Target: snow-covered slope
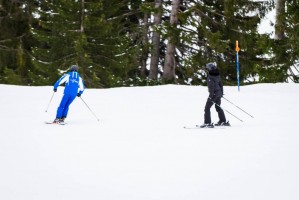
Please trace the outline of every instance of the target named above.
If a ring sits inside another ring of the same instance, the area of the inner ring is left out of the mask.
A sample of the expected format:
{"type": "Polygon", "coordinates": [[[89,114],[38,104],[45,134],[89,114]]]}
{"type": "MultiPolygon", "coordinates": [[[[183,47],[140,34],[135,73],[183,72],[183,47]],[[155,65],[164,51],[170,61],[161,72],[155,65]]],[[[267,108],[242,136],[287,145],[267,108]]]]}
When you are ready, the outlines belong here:
{"type": "MultiPolygon", "coordinates": [[[[206,129],[183,129],[183,126],[190,126],[203,123],[203,110],[208,93],[206,87],[196,86],[178,86],[170,85],[164,86],[103,89],[86,89],[82,97],[99,119],[99,123],[82,101],[78,97],[71,106],[66,126],[47,125],[43,122],[54,119],[56,110],[62,95],[63,88],[59,88],[47,112],[45,111],[53,93],[52,87],[28,87],[1,85],[0,102],[0,199],[7,200],[157,200],[287,200],[299,200],[299,162],[298,158],[299,148],[298,114],[299,84],[260,84],[242,87],[239,93],[236,87],[225,87],[225,97],[255,117],[250,117],[223,99],[222,107],[242,119],[243,123],[227,113],[225,114],[233,127],[206,129]]],[[[212,120],[217,123],[217,116],[214,108],[212,108],[212,120]]]]}

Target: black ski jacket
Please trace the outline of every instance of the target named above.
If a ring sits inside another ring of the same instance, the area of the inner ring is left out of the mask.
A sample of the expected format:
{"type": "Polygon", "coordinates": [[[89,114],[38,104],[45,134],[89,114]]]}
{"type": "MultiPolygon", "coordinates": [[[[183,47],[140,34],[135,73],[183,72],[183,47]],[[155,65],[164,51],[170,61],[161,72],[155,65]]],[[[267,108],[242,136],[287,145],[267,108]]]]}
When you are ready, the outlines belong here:
{"type": "Polygon", "coordinates": [[[216,69],[209,71],[209,72],[207,81],[209,94],[209,98],[214,99],[223,95],[223,86],[218,69],[216,69]]]}

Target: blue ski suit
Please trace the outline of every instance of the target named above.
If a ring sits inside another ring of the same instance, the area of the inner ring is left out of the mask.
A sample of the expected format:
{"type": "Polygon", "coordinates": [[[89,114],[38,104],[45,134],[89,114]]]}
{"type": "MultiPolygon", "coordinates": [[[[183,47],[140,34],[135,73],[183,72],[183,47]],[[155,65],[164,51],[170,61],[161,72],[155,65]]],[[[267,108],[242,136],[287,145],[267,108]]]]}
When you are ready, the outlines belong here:
{"type": "Polygon", "coordinates": [[[57,110],[56,118],[66,118],[68,114],[69,107],[70,105],[76,97],[77,95],[80,96],[83,92],[85,88],[83,81],[80,75],[77,71],[72,71],[63,75],[54,85],[54,91],[56,91],[59,85],[65,83],[64,95],[57,110]]]}

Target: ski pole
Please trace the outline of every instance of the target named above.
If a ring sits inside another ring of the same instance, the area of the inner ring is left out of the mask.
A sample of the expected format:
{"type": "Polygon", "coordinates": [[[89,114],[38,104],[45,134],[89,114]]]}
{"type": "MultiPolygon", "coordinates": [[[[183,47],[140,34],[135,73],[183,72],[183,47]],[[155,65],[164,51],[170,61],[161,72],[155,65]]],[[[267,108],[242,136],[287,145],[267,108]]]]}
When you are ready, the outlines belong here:
{"type": "Polygon", "coordinates": [[[90,108],[87,104],[80,95],[80,98],[86,106],[91,112],[97,120],[98,121],[99,121],[98,117],[96,115],[90,108]]]}
{"type": "Polygon", "coordinates": [[[224,109],[219,105],[216,103],[209,97],[209,98],[212,102],[213,103],[217,106],[231,115],[240,121],[243,122],[241,119],[234,115],[230,112],[225,109],[224,109]]]}
{"type": "Polygon", "coordinates": [[[224,97],[221,98],[223,98],[230,103],[245,113],[251,117],[254,118],[254,117],[242,109],[238,106],[233,103],[224,97]]]}
{"type": "Polygon", "coordinates": [[[47,112],[48,108],[49,108],[50,104],[51,103],[55,93],[54,91],[53,94],[51,98],[49,103],[45,112],[47,112]]]}

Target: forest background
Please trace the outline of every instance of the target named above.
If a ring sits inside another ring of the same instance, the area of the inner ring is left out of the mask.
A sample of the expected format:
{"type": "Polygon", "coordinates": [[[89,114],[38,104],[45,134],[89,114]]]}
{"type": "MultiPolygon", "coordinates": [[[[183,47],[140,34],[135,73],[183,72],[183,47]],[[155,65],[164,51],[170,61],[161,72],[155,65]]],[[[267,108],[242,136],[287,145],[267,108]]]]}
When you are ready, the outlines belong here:
{"type": "Polygon", "coordinates": [[[207,62],[217,62],[222,77],[226,85],[237,85],[236,60],[236,39],[239,43],[240,78],[241,84],[288,82],[299,82],[298,70],[299,52],[299,2],[295,0],[228,0],[0,0],[0,84],[31,85],[51,85],[74,64],[78,65],[86,86],[92,88],[105,88],[125,86],[155,85],[168,83],[198,85],[204,85],[206,81],[204,67],[207,62]],[[271,22],[274,29],[274,33],[259,33],[258,27],[267,13],[275,8],[275,22],[271,22]]]}

